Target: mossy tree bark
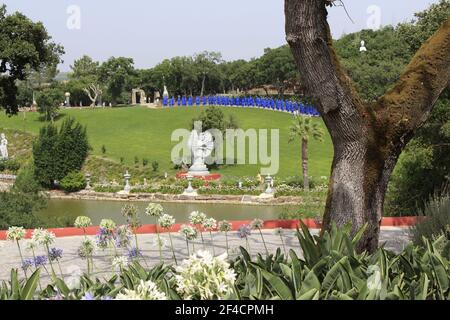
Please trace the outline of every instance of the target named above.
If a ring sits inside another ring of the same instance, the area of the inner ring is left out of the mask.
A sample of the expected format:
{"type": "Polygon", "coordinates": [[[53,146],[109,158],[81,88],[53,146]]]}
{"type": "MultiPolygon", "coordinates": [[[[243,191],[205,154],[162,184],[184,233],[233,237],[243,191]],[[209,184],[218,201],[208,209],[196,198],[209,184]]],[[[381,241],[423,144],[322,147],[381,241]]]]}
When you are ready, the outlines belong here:
{"type": "Polygon", "coordinates": [[[285,0],[286,30],[286,39],[290,46],[308,93],[314,98],[317,107],[330,133],[334,147],[334,154],[328,194],[323,223],[323,230],[328,230],[333,222],[340,226],[351,222],[353,234],[367,223],[368,227],[359,244],[359,250],[373,251],[378,247],[379,233],[385,195],[389,179],[401,152],[417,130],[426,120],[439,96],[450,83],[450,19],[420,48],[397,83],[387,93],[374,103],[366,103],[362,101],[342,67],[333,47],[329,26],[327,22],[327,6],[331,5],[333,1],[321,0],[285,0]]]}

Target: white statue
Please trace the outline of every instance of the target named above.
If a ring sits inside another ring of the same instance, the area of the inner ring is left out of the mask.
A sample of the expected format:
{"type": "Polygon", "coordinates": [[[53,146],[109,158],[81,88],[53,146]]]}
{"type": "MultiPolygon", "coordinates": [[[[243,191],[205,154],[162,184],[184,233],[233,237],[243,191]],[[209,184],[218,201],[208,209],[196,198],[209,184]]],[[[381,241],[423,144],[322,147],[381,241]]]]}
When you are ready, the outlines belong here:
{"type": "Polygon", "coordinates": [[[205,164],[205,159],[210,156],[214,147],[214,142],[211,133],[207,132],[202,132],[197,128],[192,131],[190,137],[188,141],[188,146],[191,151],[192,157],[192,164],[189,170],[189,174],[196,176],[204,176],[210,174],[205,164]]]}
{"type": "Polygon", "coordinates": [[[363,39],[361,42],[360,52],[366,52],[367,50],[367,48],[365,46],[365,42],[363,39]]]}
{"type": "Polygon", "coordinates": [[[4,133],[3,132],[0,136],[0,159],[3,160],[7,160],[8,158],[8,152],[7,148],[8,142],[4,133]]]}
{"type": "Polygon", "coordinates": [[[168,98],[169,96],[169,94],[166,86],[164,85],[163,97],[164,97],[168,98]]]}

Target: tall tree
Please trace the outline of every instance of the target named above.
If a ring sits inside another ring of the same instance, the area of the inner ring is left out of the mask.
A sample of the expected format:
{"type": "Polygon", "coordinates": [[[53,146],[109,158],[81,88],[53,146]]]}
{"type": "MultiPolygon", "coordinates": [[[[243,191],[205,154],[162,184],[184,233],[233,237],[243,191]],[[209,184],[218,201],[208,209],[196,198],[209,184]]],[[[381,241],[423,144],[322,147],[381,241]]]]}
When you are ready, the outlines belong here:
{"type": "Polygon", "coordinates": [[[111,96],[112,103],[116,104],[123,93],[128,89],[128,85],[131,77],[135,72],[133,59],[129,58],[121,57],[112,57],[109,59],[100,66],[99,72],[100,76],[100,81],[106,82],[108,92],[111,96]]]}
{"type": "Polygon", "coordinates": [[[436,33],[422,45],[396,84],[374,103],[363,102],[343,68],[334,49],[330,30],[327,20],[327,7],[333,5],[335,1],[325,0],[285,0],[286,37],[307,90],[312,97],[330,133],[334,147],[334,156],[328,196],[324,216],[324,229],[329,229],[333,222],[340,226],[351,222],[353,234],[367,223],[367,228],[359,244],[359,249],[373,251],[377,248],[385,195],[389,179],[401,152],[418,128],[423,124],[443,90],[448,86],[450,79],[450,19],[446,21],[436,33]]]}
{"type": "Polygon", "coordinates": [[[62,47],[52,42],[43,24],[39,22],[35,23],[19,12],[7,16],[6,6],[1,4],[0,9],[0,107],[5,108],[8,113],[16,113],[18,109],[16,98],[17,92],[17,88],[16,84],[17,80],[25,80],[28,67],[37,71],[47,65],[55,65],[60,61],[60,57],[64,52],[62,47]]]}
{"type": "Polygon", "coordinates": [[[310,138],[319,141],[323,141],[324,133],[317,122],[313,121],[311,117],[305,117],[301,115],[296,115],[292,121],[292,124],[289,129],[289,142],[292,142],[299,138],[301,142],[302,147],[301,151],[302,163],[302,168],[304,187],[305,191],[309,189],[309,177],[308,162],[309,158],[308,153],[308,145],[310,138]]]}

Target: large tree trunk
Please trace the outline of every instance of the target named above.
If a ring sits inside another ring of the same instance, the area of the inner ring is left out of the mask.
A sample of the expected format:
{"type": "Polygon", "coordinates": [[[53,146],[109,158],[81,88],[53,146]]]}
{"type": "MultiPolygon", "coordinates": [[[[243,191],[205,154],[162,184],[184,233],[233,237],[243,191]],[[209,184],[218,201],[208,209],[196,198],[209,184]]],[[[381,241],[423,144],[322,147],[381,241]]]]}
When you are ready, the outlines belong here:
{"type": "Polygon", "coordinates": [[[306,139],[302,139],[302,166],[303,176],[304,188],[305,190],[309,190],[309,181],[308,162],[308,140],[306,139]]]}
{"type": "Polygon", "coordinates": [[[401,152],[414,133],[426,120],[440,94],[450,83],[450,19],[419,50],[396,85],[375,103],[364,103],[354,88],[351,81],[342,67],[332,45],[332,40],[327,20],[326,6],[333,2],[325,0],[285,0],[286,30],[287,39],[308,93],[315,99],[315,103],[330,133],[334,148],[334,156],[331,173],[328,197],[324,214],[323,230],[329,230],[332,223],[342,226],[351,222],[353,234],[367,223],[368,227],[359,244],[359,249],[372,251],[377,248],[385,194],[390,176],[401,152]]]}

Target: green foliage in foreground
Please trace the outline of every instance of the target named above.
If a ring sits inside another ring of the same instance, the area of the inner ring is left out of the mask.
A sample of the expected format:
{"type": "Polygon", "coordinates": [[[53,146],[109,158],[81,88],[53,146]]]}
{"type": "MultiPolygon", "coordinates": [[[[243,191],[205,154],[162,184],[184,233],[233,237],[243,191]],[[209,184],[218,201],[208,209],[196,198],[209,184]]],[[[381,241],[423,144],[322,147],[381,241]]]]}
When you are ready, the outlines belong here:
{"type": "MultiPolygon", "coordinates": [[[[420,214],[426,218],[413,227],[413,239],[416,244],[420,244],[423,238],[429,238],[438,237],[442,235],[446,235],[450,239],[450,194],[441,197],[437,197],[433,198],[426,204],[425,209],[420,214]]],[[[450,251],[450,244],[449,246],[448,245],[450,251]]]]}
{"type": "MultiPolygon", "coordinates": [[[[397,255],[383,248],[378,249],[374,254],[356,252],[356,245],[364,230],[360,231],[354,238],[348,236],[349,228],[333,229],[322,236],[312,236],[305,225],[296,233],[303,253],[302,257],[292,250],[287,258],[279,248],[276,253],[265,258],[260,254],[253,260],[246,250],[241,247],[241,255],[224,268],[231,267],[236,276],[226,295],[213,291],[220,287],[211,286],[205,292],[204,287],[192,286],[192,298],[197,299],[206,293],[212,297],[247,300],[258,299],[309,300],[328,299],[349,300],[353,299],[368,300],[386,299],[391,300],[420,300],[431,299],[444,300],[450,298],[449,282],[450,278],[449,257],[442,254],[438,249],[446,239],[442,237],[434,241],[424,239],[424,246],[415,246],[411,244],[401,253],[397,255]]],[[[77,288],[69,289],[73,286],[56,277],[43,291],[36,291],[39,273],[35,273],[27,280],[18,280],[17,271],[13,269],[10,282],[3,282],[0,288],[0,299],[113,299],[126,292],[126,296],[149,298],[163,295],[168,299],[181,299],[183,290],[180,286],[180,278],[186,275],[179,268],[160,264],[149,270],[144,269],[138,262],[135,262],[108,280],[91,279],[88,275],[81,276],[77,288]],[[159,294],[142,294],[143,284],[149,281],[154,283],[159,294]]],[[[189,283],[214,283],[214,279],[205,277],[216,277],[219,282],[224,280],[223,265],[220,274],[209,273],[208,264],[204,264],[205,269],[197,270],[193,277],[185,280],[189,283]]]]}

